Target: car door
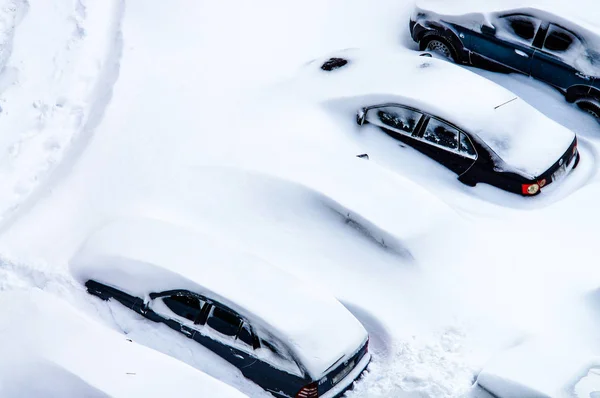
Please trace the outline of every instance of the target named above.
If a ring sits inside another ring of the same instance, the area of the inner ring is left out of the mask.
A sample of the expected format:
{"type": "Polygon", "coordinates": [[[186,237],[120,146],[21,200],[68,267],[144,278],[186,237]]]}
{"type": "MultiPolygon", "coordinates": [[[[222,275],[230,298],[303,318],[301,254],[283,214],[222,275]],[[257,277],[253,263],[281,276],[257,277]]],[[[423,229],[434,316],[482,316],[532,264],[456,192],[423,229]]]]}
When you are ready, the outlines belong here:
{"type": "Polygon", "coordinates": [[[285,349],[282,343],[275,341],[272,336],[269,339],[256,337],[258,343],[255,352],[258,360],[250,366],[242,370],[244,375],[264,387],[267,391],[276,392],[283,392],[291,396],[295,396],[298,391],[309,382],[290,354],[285,349]]]}
{"type": "Polygon", "coordinates": [[[467,171],[477,159],[477,153],[473,144],[469,136],[464,132],[452,125],[440,119],[434,117],[430,117],[423,128],[419,138],[423,145],[418,149],[425,154],[448,168],[459,175],[467,171]]]}
{"type": "Polygon", "coordinates": [[[238,348],[234,348],[234,343],[242,325],[242,319],[232,311],[208,301],[203,297],[184,290],[177,291],[171,291],[150,295],[151,301],[148,306],[149,310],[158,315],[158,319],[151,319],[161,321],[171,328],[194,340],[240,368],[250,365],[255,359],[238,348]]]}
{"type": "Polygon", "coordinates": [[[212,338],[213,342],[213,351],[217,351],[218,354],[238,368],[243,369],[253,364],[256,360],[250,352],[244,349],[237,344],[241,333],[243,338],[248,337],[244,334],[243,321],[235,312],[223,306],[213,303],[208,312],[205,327],[205,334],[212,338]]]}
{"type": "Polygon", "coordinates": [[[422,113],[414,109],[396,104],[384,104],[371,107],[366,109],[365,120],[374,125],[378,126],[389,135],[409,145],[414,146],[415,142],[414,135],[418,130],[419,123],[423,117],[422,113]]]}
{"type": "Polygon", "coordinates": [[[579,69],[589,62],[586,56],[586,48],[580,39],[573,33],[555,24],[550,24],[547,29],[544,41],[539,50],[535,52],[532,63],[531,75],[535,78],[546,82],[557,87],[564,89],[579,84],[590,85],[594,81],[579,69]]]}
{"type": "Polygon", "coordinates": [[[470,41],[470,48],[473,52],[499,63],[511,69],[528,75],[530,74],[532,58],[535,52],[533,44],[542,22],[538,19],[527,15],[519,14],[512,14],[499,17],[494,20],[494,29],[487,26],[482,26],[481,32],[473,32],[470,41]]]}
{"type": "Polygon", "coordinates": [[[207,304],[206,301],[190,292],[183,290],[176,290],[156,294],[154,293],[150,295],[151,300],[148,304],[147,310],[144,315],[153,320],[164,323],[171,328],[191,338],[192,338],[195,331],[195,323],[197,324],[207,304]]]}

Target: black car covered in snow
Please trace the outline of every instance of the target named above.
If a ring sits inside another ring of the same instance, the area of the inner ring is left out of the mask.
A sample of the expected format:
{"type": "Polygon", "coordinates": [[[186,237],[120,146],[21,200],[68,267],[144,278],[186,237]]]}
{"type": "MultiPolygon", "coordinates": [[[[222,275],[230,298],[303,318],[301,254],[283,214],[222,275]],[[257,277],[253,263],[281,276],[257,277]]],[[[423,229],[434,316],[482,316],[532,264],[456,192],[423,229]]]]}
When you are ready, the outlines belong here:
{"type": "Polygon", "coordinates": [[[530,175],[511,168],[480,136],[434,115],[408,106],[394,103],[388,103],[368,106],[358,111],[357,120],[359,125],[369,123],[379,127],[389,135],[418,150],[458,174],[460,181],[473,187],[479,182],[490,184],[507,191],[527,196],[538,194],[543,187],[561,178],[578,164],[580,156],[577,149],[577,139],[573,134],[572,141],[561,156],[547,169],[540,173],[530,175]]]}
{"type": "Polygon", "coordinates": [[[368,334],[359,321],[333,297],[250,255],[219,245],[208,238],[188,230],[155,220],[142,219],[122,221],[110,224],[91,235],[70,262],[72,272],[86,287],[88,292],[105,300],[116,301],[152,321],[162,323],[202,345],[237,367],[243,375],[276,396],[297,398],[338,397],[351,388],[366,368],[371,357],[368,351],[368,334]]]}
{"type": "Polygon", "coordinates": [[[419,44],[421,50],[435,51],[456,62],[491,68],[500,66],[502,70],[523,73],[545,82],[559,89],[569,102],[573,102],[600,120],[600,24],[587,15],[592,7],[565,1],[537,1],[535,7],[521,0],[475,2],[450,0],[446,1],[420,0],[409,24],[411,37],[419,44]]]}

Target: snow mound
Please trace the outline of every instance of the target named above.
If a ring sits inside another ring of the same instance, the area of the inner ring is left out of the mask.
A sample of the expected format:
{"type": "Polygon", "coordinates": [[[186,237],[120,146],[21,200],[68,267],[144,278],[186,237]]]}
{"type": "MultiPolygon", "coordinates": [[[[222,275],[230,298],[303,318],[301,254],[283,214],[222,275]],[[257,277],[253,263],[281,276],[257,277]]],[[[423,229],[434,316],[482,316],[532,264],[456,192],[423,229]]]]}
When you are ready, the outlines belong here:
{"type": "Polygon", "coordinates": [[[600,357],[595,357],[586,349],[574,347],[572,343],[561,341],[530,340],[512,348],[493,359],[484,368],[478,377],[477,381],[480,386],[497,396],[505,398],[565,398],[569,397],[588,398],[594,393],[600,393],[600,378],[596,377],[600,364],[600,357]]]}
{"type": "Polygon", "coordinates": [[[77,396],[82,397],[158,397],[171,396],[174,392],[183,390],[192,395],[231,398],[245,396],[232,388],[170,357],[144,347],[101,325],[81,314],[59,299],[39,290],[4,292],[0,296],[0,308],[3,315],[0,320],[0,348],[2,355],[0,362],[0,396],[9,398],[26,397],[36,398],[77,396]]]}
{"type": "Polygon", "coordinates": [[[59,166],[68,168],[101,119],[112,93],[112,87],[117,78],[122,45],[120,27],[124,4],[122,0],[93,1],[87,0],[62,0],[54,2],[37,1],[31,2],[11,0],[3,9],[13,11],[3,14],[4,21],[0,20],[0,43],[5,49],[0,55],[0,105],[0,129],[5,132],[0,139],[0,176],[3,182],[0,192],[0,220],[6,221],[20,206],[27,207],[24,202],[35,200],[37,192],[52,181],[47,177],[59,166]],[[2,32],[2,21],[6,27],[2,32]]]}

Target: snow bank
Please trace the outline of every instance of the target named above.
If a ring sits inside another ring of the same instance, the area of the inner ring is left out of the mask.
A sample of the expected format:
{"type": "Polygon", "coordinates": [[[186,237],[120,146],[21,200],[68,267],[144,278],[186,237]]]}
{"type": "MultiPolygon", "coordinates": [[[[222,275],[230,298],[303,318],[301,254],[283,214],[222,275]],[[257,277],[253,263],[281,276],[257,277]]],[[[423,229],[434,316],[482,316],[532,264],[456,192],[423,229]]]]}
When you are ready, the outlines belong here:
{"type": "Polygon", "coordinates": [[[80,314],[58,298],[38,290],[3,292],[0,296],[0,352],[0,396],[9,398],[26,397],[30,398],[63,397],[157,397],[172,396],[177,391],[184,391],[192,396],[233,398],[246,396],[234,389],[172,358],[135,343],[80,314]]]}
{"type": "Polygon", "coordinates": [[[398,103],[408,105],[443,118],[471,133],[478,135],[506,164],[498,164],[498,168],[515,169],[528,176],[538,176],[549,168],[562,156],[574,139],[575,134],[547,117],[509,91],[490,81],[455,65],[436,59],[420,57],[412,53],[385,53],[374,51],[346,50],[333,55],[351,60],[349,64],[332,72],[323,72],[320,67],[329,57],[313,61],[298,77],[291,90],[296,96],[300,92],[312,100],[329,101],[347,99],[350,107],[373,105],[380,103],[398,103]]]}
{"type": "Polygon", "coordinates": [[[37,192],[51,182],[48,178],[60,164],[68,168],[101,119],[111,95],[113,85],[117,78],[121,48],[120,26],[124,5],[123,0],[92,1],[88,0],[28,1],[11,0],[11,7],[3,7],[2,11],[13,10],[17,16],[13,20],[12,33],[5,36],[13,40],[4,43],[6,60],[0,75],[0,129],[6,132],[0,139],[0,176],[3,181],[0,191],[0,219],[5,220],[26,201],[34,200],[37,192]]]}
{"type": "Polygon", "coordinates": [[[135,296],[148,299],[148,293],[177,289],[186,289],[215,299],[237,311],[255,326],[287,343],[313,378],[320,378],[326,369],[342,356],[354,354],[367,339],[367,334],[360,322],[334,298],[305,283],[301,282],[277,267],[268,264],[250,255],[238,252],[199,234],[195,234],[167,223],[148,219],[117,222],[106,227],[91,236],[71,262],[73,272],[83,284],[91,279],[122,289],[135,296]]]}
{"type": "Polygon", "coordinates": [[[478,377],[477,381],[479,385],[497,396],[504,398],[542,397],[546,398],[565,398],[570,397],[587,398],[591,396],[592,392],[600,393],[600,379],[594,376],[600,367],[600,357],[594,357],[587,348],[573,347],[573,342],[556,341],[531,340],[510,349],[493,359],[484,368],[478,377]]]}

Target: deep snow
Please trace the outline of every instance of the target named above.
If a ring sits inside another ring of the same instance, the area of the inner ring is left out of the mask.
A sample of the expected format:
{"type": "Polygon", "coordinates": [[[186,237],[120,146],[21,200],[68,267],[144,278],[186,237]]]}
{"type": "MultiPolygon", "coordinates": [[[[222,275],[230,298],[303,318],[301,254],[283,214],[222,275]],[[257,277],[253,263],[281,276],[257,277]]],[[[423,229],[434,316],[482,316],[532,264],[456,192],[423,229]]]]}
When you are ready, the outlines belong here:
{"type": "Polygon", "coordinates": [[[365,326],[371,336],[372,365],[349,397],[482,396],[470,386],[488,360],[530,336],[553,335],[565,342],[579,341],[593,354],[600,353],[597,251],[598,201],[600,189],[596,172],[600,127],[549,87],[525,77],[472,70],[510,89],[551,118],[579,134],[582,163],[562,183],[551,186],[538,197],[526,199],[483,185],[471,189],[459,183],[451,172],[374,130],[359,131],[353,117],[317,102],[298,101],[284,86],[312,61],[346,48],[374,48],[394,53],[416,48],[407,35],[411,3],[379,0],[376,7],[359,0],[302,1],[293,3],[268,0],[250,2],[133,0],[125,2],[31,1],[0,9],[7,26],[3,51],[13,48],[2,74],[2,148],[27,139],[19,151],[3,151],[2,217],[0,293],[39,288],[141,344],[170,355],[254,397],[269,396],[213,354],[167,328],[144,320],[117,304],[103,302],[86,294],[70,273],[67,262],[88,234],[100,225],[122,217],[149,216],[190,227],[260,257],[336,296],[365,326]],[[83,14],[91,33],[71,48],[67,43],[83,14]],[[55,132],[60,142],[58,153],[44,145],[55,132]],[[105,45],[83,45],[94,31],[105,45]],[[71,120],[81,108],[86,116],[71,120]],[[367,151],[370,160],[355,157],[367,151]],[[38,109],[31,104],[44,98],[38,109]]]}

